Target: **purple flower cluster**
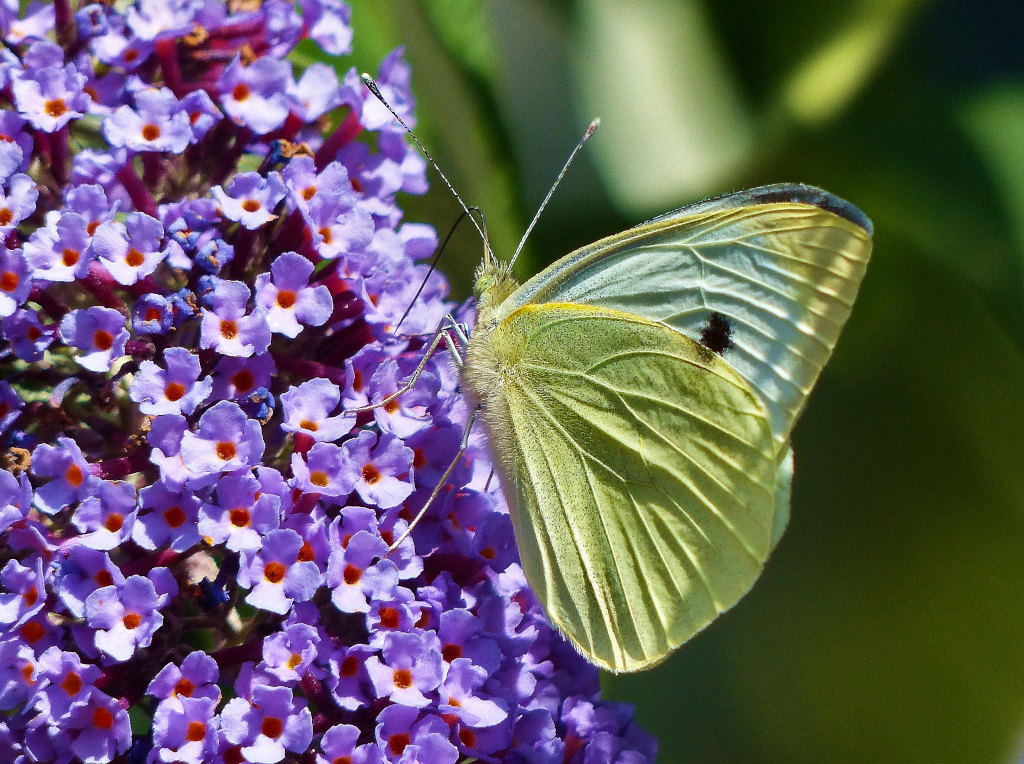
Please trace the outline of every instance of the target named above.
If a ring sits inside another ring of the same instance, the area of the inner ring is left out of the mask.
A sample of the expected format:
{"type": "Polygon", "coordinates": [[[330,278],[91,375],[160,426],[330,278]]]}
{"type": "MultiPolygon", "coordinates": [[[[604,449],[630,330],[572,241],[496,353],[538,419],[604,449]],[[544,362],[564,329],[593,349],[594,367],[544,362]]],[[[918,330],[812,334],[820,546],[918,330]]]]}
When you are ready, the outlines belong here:
{"type": "MultiPolygon", "coordinates": [[[[404,222],[395,195],[426,191],[425,164],[357,75],[314,63],[298,76],[286,55],[305,38],[333,57],[347,54],[352,37],[349,9],[339,0],[267,0],[258,4],[195,0],[139,0],[131,5],[57,3],[3,6],[0,63],[0,696],[0,762],[318,762],[643,762],[654,758],[654,741],[633,724],[629,707],[599,700],[598,674],[548,624],[519,567],[509,515],[494,485],[486,451],[476,442],[452,473],[422,523],[406,531],[458,450],[467,413],[452,366],[441,356],[430,360],[414,389],[369,413],[347,413],[394,393],[417,365],[428,337],[449,309],[446,281],[422,262],[438,244],[432,227],[404,222]],[[395,328],[424,278],[427,284],[398,334],[395,328]]],[[[380,88],[406,120],[413,119],[408,67],[396,50],[379,67],[380,88]]]]}

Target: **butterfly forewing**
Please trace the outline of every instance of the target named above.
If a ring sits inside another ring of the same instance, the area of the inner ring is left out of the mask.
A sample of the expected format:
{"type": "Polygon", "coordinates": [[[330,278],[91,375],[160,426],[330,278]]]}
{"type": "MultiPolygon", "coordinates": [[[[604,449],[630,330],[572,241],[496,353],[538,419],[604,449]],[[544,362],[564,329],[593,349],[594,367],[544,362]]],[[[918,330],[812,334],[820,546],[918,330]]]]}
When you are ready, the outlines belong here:
{"type": "Polygon", "coordinates": [[[526,304],[569,302],[615,309],[664,323],[722,353],[729,364],[747,379],[767,405],[777,449],[780,454],[807,396],[833,348],[853,302],[870,255],[870,223],[857,209],[822,190],[804,186],[783,185],[766,187],[698,203],[573,252],[527,282],[501,305],[499,319],[526,304]],[[709,342],[709,327],[716,329],[709,342]]]}
{"type": "Polygon", "coordinates": [[[776,504],[777,454],[766,409],[747,382],[714,353],[662,324],[611,310],[568,304],[529,305],[513,312],[470,349],[471,368],[500,369],[500,380],[467,372],[466,383],[485,404],[484,413],[512,512],[525,573],[553,620],[591,661],[615,671],[635,670],[655,663],[738,600],[753,584],[768,553],[776,504]]]}

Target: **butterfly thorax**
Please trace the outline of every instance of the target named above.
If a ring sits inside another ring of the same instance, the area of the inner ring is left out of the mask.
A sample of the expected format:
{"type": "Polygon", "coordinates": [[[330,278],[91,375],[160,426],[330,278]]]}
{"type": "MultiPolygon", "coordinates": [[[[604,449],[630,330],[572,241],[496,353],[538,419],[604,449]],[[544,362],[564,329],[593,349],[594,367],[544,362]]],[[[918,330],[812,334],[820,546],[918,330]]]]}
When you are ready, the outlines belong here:
{"type": "MultiPolygon", "coordinates": [[[[514,360],[493,346],[492,338],[499,324],[498,316],[501,305],[519,286],[506,264],[486,259],[477,270],[474,286],[474,293],[478,300],[476,321],[469,343],[463,368],[463,386],[470,404],[474,406],[481,405],[484,421],[488,422],[504,404],[503,392],[507,376],[514,373],[514,360]]],[[[501,443],[494,443],[497,451],[501,452],[501,443]]]]}

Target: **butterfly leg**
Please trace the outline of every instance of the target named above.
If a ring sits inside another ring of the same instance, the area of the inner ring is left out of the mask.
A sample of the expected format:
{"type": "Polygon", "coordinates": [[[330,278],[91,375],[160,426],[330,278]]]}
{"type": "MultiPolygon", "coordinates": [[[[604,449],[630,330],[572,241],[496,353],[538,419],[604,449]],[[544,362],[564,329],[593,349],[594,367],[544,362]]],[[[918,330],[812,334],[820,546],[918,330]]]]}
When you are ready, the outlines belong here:
{"type": "Polygon", "coordinates": [[[479,406],[469,414],[460,447],[448,466],[437,482],[433,491],[405,531],[389,548],[388,552],[394,551],[409,535],[437,498],[454,470],[466,452],[472,428],[478,414],[479,406]]]}
{"type": "Polygon", "coordinates": [[[413,388],[431,358],[443,342],[456,364],[460,369],[464,363],[459,342],[464,348],[468,343],[468,338],[465,332],[451,314],[445,314],[425,352],[421,360],[406,382],[393,392],[379,401],[362,406],[345,409],[342,414],[356,414],[373,410],[388,404],[413,388]]]}

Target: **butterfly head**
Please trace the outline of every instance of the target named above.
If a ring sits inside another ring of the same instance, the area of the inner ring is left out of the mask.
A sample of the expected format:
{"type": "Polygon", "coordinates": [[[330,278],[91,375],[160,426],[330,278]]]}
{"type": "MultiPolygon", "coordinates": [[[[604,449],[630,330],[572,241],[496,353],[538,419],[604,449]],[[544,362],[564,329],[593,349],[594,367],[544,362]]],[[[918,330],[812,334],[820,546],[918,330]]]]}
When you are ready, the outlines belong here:
{"type": "Polygon", "coordinates": [[[509,264],[500,262],[491,258],[486,258],[476,270],[473,290],[478,302],[478,316],[482,316],[498,306],[518,287],[518,283],[512,275],[509,264]]]}

